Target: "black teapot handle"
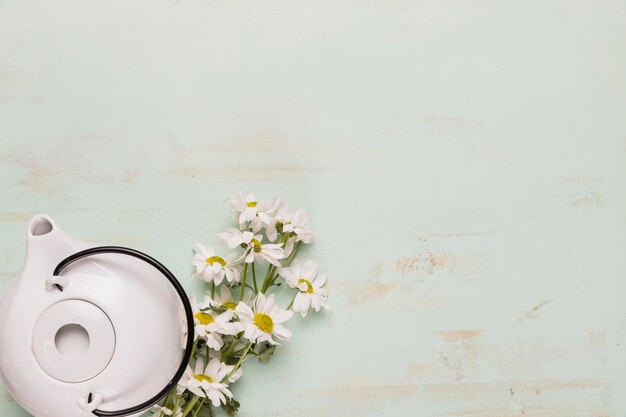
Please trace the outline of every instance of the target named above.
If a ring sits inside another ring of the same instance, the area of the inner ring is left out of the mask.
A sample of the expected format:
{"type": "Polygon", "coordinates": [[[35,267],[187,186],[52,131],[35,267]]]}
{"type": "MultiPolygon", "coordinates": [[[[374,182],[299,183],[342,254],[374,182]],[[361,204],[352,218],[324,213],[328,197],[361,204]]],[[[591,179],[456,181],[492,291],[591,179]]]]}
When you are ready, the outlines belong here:
{"type": "MultiPolygon", "coordinates": [[[[108,411],[96,409],[91,412],[98,417],[119,417],[131,415],[143,411],[147,409],[159,401],[174,388],[184,373],[191,356],[194,340],[194,323],[192,307],[188,298],[182,286],[172,273],[163,265],[157,260],[142,252],[129,248],[117,246],[100,246],[86,249],[69,256],[60,262],[54,270],[54,276],[59,276],[66,267],[75,262],[86,257],[98,254],[109,253],[121,254],[131,256],[139,259],[151,265],[164,275],[173,287],[183,303],[187,325],[187,334],[185,350],[180,366],[172,378],[161,391],[151,398],[138,405],[115,411],[108,411]]],[[[61,292],[64,288],[59,284],[54,284],[61,292]]],[[[93,396],[89,394],[89,402],[93,396]]]]}

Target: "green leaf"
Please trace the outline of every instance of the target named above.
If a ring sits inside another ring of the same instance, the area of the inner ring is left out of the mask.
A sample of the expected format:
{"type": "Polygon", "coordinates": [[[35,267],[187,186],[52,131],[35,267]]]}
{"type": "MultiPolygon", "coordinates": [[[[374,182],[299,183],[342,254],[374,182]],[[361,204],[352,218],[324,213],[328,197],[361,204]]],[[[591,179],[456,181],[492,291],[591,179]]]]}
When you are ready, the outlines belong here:
{"type": "Polygon", "coordinates": [[[239,356],[230,356],[225,359],[225,363],[228,365],[235,365],[239,360],[239,356]]]}
{"type": "Polygon", "coordinates": [[[210,310],[220,314],[226,311],[227,309],[226,307],[220,306],[209,306],[209,307],[200,310],[203,311],[210,310]]]}
{"type": "Polygon", "coordinates": [[[233,416],[238,410],[240,406],[240,403],[233,398],[230,398],[226,403],[221,406],[227,413],[229,416],[233,416]]]}
{"type": "Polygon", "coordinates": [[[267,363],[271,358],[276,348],[276,346],[272,345],[268,347],[258,355],[260,363],[267,363]]]}
{"type": "Polygon", "coordinates": [[[197,415],[197,417],[213,417],[213,414],[212,409],[210,404],[206,403],[204,403],[197,415]]]}

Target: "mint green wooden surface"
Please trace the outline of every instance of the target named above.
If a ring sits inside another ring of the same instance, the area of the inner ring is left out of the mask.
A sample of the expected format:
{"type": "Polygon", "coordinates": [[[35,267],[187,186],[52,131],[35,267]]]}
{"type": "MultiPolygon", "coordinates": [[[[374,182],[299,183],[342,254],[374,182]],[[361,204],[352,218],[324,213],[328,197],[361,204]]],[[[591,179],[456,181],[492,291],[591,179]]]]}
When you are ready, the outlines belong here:
{"type": "MultiPolygon", "coordinates": [[[[222,202],[240,189],[265,198],[275,194],[309,211],[319,242],[308,251],[330,275],[331,312],[288,323],[295,334],[267,366],[250,361],[234,390],[242,405],[240,417],[292,416],[615,417],[626,415],[626,116],[626,2],[619,0],[577,1],[239,1],[235,0],[69,1],[0,0],[0,294],[22,268],[27,220],[38,211],[50,214],[67,232],[83,239],[134,247],[158,257],[193,289],[188,261],[194,242],[217,243],[214,234],[232,224],[222,202]]],[[[0,391],[0,417],[27,416],[4,391],[0,391]]]]}

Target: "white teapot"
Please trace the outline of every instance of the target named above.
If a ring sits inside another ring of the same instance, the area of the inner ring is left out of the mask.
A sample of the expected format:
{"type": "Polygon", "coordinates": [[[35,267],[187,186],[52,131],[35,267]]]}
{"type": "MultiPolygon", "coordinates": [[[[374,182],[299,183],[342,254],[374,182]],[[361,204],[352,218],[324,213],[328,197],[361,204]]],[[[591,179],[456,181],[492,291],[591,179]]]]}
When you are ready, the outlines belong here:
{"type": "Polygon", "coordinates": [[[170,271],[154,259],[136,250],[114,246],[98,246],[69,237],[46,215],[37,215],[30,222],[28,229],[28,245],[25,263],[20,276],[6,293],[0,306],[0,376],[17,402],[35,417],[72,417],[137,415],[157,402],[175,386],[186,368],[192,349],[194,333],[192,310],[183,288],[170,271]]]}

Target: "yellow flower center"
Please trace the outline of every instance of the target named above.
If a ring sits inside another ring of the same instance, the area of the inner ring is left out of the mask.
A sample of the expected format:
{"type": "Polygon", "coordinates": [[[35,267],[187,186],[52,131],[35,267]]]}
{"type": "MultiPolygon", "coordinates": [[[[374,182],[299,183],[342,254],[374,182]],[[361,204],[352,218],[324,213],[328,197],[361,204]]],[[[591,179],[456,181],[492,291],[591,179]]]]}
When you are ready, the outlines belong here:
{"type": "Polygon", "coordinates": [[[267,333],[271,333],[273,331],[274,325],[272,318],[268,315],[263,313],[257,313],[254,318],[254,322],[257,327],[261,330],[267,333]]]}
{"type": "Polygon", "coordinates": [[[262,246],[260,241],[254,238],[252,238],[251,241],[254,247],[254,251],[256,252],[260,252],[262,250],[262,246]]]}
{"type": "Polygon", "coordinates": [[[247,207],[256,207],[257,203],[258,202],[252,201],[250,202],[248,202],[246,203],[247,207]]]}
{"type": "Polygon", "coordinates": [[[212,378],[207,375],[203,374],[197,374],[193,376],[195,377],[194,378],[200,382],[206,381],[207,382],[212,383],[214,382],[212,378]]]}
{"type": "Polygon", "coordinates": [[[235,310],[236,306],[237,306],[236,303],[232,302],[226,302],[222,304],[222,306],[232,310],[235,310]]]}
{"type": "Polygon", "coordinates": [[[307,288],[306,292],[310,294],[314,293],[313,292],[313,288],[311,282],[303,278],[300,278],[298,282],[299,284],[304,283],[306,283],[307,287],[307,288]]]}
{"type": "Polygon", "coordinates": [[[199,321],[199,323],[203,325],[207,325],[214,322],[216,320],[210,314],[203,312],[199,312],[193,315],[199,321]]]}
{"type": "Polygon", "coordinates": [[[206,257],[205,262],[210,265],[211,265],[216,262],[224,266],[226,265],[226,263],[223,258],[222,258],[218,256],[212,256],[207,258],[206,257]]]}

